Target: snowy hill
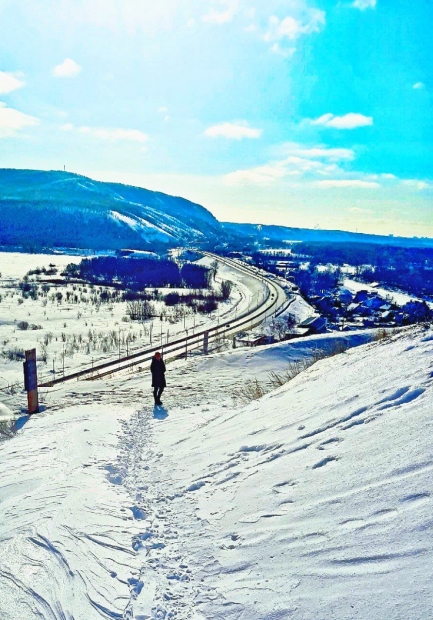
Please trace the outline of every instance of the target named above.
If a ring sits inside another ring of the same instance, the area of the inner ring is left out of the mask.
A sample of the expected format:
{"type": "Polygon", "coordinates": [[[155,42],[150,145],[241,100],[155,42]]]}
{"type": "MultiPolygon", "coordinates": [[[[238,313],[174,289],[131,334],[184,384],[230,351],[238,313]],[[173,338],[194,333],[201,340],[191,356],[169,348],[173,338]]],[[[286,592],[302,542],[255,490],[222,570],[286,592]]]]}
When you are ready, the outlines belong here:
{"type": "Polygon", "coordinates": [[[0,169],[0,245],[19,245],[75,247],[98,249],[116,249],[122,247],[145,248],[156,244],[171,245],[207,242],[222,235],[222,227],[212,214],[203,207],[185,199],[126,185],[98,182],[82,176],[66,172],[5,169],[0,169]]]}
{"type": "Polygon", "coordinates": [[[150,388],[148,376],[123,377],[110,382],[75,383],[46,395],[47,412],[32,418],[15,438],[3,444],[0,453],[0,501],[3,515],[0,527],[0,616],[13,620],[43,618],[113,618],[199,620],[349,620],[430,620],[433,611],[432,560],[433,382],[433,329],[411,328],[379,343],[361,344],[343,353],[317,362],[285,385],[246,406],[233,406],[232,396],[248,375],[264,381],[270,369],[308,357],[315,347],[323,348],[323,337],[304,339],[305,346],[284,343],[258,349],[176,361],[168,365],[166,408],[154,411],[149,405],[150,388]]]}

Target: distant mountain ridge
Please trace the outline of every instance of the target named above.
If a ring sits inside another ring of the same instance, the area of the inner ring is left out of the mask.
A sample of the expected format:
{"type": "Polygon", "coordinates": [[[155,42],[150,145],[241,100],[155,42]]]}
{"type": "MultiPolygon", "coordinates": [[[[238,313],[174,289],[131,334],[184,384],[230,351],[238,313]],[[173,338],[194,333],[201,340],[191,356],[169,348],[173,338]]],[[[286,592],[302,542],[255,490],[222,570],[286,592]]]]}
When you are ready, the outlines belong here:
{"type": "Polygon", "coordinates": [[[398,237],[391,235],[376,235],[365,233],[356,233],[347,231],[298,228],[274,225],[222,222],[223,226],[228,235],[243,240],[245,244],[256,243],[260,244],[279,243],[291,241],[316,242],[339,243],[373,243],[387,245],[412,247],[417,246],[426,247],[433,247],[433,239],[425,237],[420,238],[398,237]]]}
{"type": "Polygon", "coordinates": [[[116,249],[120,247],[132,247],[143,249],[156,245],[173,245],[206,242],[209,238],[214,241],[224,234],[221,224],[207,209],[186,199],[127,185],[95,181],[84,176],[61,171],[47,171],[0,169],[0,245],[38,244],[44,246],[55,246],[100,249],[116,249]]]}
{"type": "Polygon", "coordinates": [[[433,246],[433,239],[415,239],[338,231],[331,231],[270,225],[221,223],[204,207],[186,199],[142,188],[115,183],[96,181],[82,175],[67,172],[13,169],[0,169],[0,245],[36,249],[55,247],[63,247],[99,250],[113,250],[121,248],[152,250],[176,246],[226,247],[227,242],[231,248],[241,248],[246,245],[278,243],[285,241],[361,242],[411,246],[433,246]]]}

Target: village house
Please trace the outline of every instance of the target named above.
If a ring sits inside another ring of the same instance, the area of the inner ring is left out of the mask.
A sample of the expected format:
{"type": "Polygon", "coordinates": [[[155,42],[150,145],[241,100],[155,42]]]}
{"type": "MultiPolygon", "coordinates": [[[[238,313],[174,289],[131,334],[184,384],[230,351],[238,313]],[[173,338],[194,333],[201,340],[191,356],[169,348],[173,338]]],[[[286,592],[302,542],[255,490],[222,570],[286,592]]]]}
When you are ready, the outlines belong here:
{"type": "Polygon", "coordinates": [[[357,292],[353,301],[356,303],[362,303],[368,300],[368,291],[364,289],[361,290],[357,291],[357,292]]]}
{"type": "Polygon", "coordinates": [[[318,334],[326,332],[327,326],[327,321],[324,317],[318,316],[312,316],[300,323],[297,327],[309,329],[306,335],[318,334]]]}
{"type": "Polygon", "coordinates": [[[270,344],[274,342],[274,337],[261,333],[252,333],[250,334],[240,335],[236,338],[236,342],[243,346],[252,347],[266,344],[270,344]]]}

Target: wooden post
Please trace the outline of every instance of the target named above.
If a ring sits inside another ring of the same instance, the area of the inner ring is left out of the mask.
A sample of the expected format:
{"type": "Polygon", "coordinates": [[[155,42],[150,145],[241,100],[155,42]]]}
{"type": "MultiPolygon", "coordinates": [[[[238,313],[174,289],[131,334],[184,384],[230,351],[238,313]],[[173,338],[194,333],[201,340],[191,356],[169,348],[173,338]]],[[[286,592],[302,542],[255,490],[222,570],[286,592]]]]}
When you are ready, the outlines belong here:
{"type": "Polygon", "coordinates": [[[206,356],[208,354],[209,336],[209,332],[207,331],[205,331],[203,337],[203,352],[206,356]]]}
{"type": "Polygon", "coordinates": [[[24,385],[27,392],[28,408],[28,412],[30,415],[39,411],[37,380],[36,351],[36,349],[25,351],[24,374],[24,385]]]}

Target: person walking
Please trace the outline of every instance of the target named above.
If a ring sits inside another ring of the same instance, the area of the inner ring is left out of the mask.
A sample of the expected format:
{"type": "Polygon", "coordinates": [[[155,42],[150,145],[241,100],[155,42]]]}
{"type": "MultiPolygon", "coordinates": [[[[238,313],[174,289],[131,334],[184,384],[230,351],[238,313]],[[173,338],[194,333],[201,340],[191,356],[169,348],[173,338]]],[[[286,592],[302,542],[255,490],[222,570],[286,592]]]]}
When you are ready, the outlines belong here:
{"type": "Polygon", "coordinates": [[[152,375],[152,383],[155,405],[162,405],[161,398],[162,393],[166,385],[165,374],[166,368],[160,352],[156,352],[152,360],[150,368],[152,375]]]}

